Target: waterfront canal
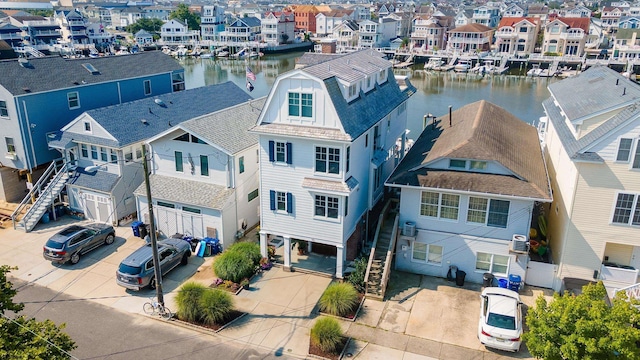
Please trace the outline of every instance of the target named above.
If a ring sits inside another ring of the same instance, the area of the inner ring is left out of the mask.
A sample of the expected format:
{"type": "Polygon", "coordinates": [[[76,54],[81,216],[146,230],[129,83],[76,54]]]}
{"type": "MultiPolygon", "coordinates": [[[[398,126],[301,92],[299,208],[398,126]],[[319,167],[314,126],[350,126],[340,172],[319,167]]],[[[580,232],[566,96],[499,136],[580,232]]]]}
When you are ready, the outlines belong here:
{"type": "MultiPolygon", "coordinates": [[[[420,134],[424,115],[430,113],[436,116],[446,115],[450,105],[454,110],[467,104],[484,99],[506,109],[522,120],[535,125],[539,117],[544,115],[541,102],[549,97],[547,86],[558,79],[507,75],[493,75],[461,74],[453,72],[434,72],[428,73],[420,69],[422,64],[410,69],[402,69],[394,71],[399,75],[409,75],[412,83],[418,90],[410,99],[408,105],[408,119],[409,137],[414,139],[420,134]]],[[[290,53],[288,54],[266,55],[260,59],[243,60],[221,59],[195,59],[191,58],[179,59],[180,64],[185,68],[186,87],[191,88],[231,81],[245,90],[246,65],[256,74],[257,80],[253,81],[254,89],[250,94],[256,98],[266,96],[279,74],[292,70],[295,66],[295,59],[303,53],[290,53]]]]}

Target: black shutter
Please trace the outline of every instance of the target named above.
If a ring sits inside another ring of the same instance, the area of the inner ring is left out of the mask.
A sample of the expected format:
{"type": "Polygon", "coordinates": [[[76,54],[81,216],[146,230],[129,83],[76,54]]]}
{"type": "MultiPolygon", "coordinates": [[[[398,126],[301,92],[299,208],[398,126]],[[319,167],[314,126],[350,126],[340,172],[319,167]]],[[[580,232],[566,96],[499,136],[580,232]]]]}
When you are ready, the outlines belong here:
{"type": "Polygon", "coordinates": [[[276,208],[276,194],[274,190],[270,190],[270,210],[275,210],[276,208]]]}
{"type": "Polygon", "coordinates": [[[269,160],[270,162],[274,162],[275,160],[275,142],[271,140],[270,142],[269,140],[269,160]]]}
{"type": "Polygon", "coordinates": [[[293,211],[293,204],[292,195],[291,193],[287,193],[287,212],[291,214],[293,211]]]}
{"type": "Polygon", "coordinates": [[[292,143],[287,142],[286,145],[286,163],[288,164],[292,164],[292,143]]]}

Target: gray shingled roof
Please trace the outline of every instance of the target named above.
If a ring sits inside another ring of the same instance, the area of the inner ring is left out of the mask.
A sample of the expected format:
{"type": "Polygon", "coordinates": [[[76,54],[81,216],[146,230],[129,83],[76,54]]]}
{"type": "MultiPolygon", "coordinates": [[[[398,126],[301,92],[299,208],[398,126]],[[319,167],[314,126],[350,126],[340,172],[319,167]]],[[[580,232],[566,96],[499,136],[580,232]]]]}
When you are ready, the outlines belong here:
{"type": "Polygon", "coordinates": [[[111,135],[117,140],[118,147],[129,145],[149,138],[185,121],[228,108],[252,99],[245,91],[230,81],[220,84],[196,88],[178,92],[160,95],[118,105],[110,106],[92,110],[85,112],[104,128],[111,135]],[[161,99],[163,106],[156,103],[156,99],[161,99]],[[147,123],[141,122],[143,118],[147,123]]]}
{"type": "Polygon", "coordinates": [[[84,168],[77,168],[67,182],[66,184],[107,193],[109,194],[120,178],[118,175],[103,171],[89,172],[85,172],[84,168]]]}
{"type": "Polygon", "coordinates": [[[296,67],[304,67],[309,66],[316,65],[335,58],[343,56],[345,54],[323,53],[305,52],[301,57],[297,59],[296,63],[296,67]]]}
{"type": "Polygon", "coordinates": [[[202,139],[219,146],[230,154],[234,154],[258,143],[258,136],[247,131],[255,125],[266,100],[266,96],[259,99],[246,102],[239,105],[233,106],[220,111],[181,123],[180,127],[202,139]]]}
{"type": "Polygon", "coordinates": [[[130,55],[103,57],[97,58],[65,59],[59,56],[53,56],[29,59],[30,67],[22,67],[16,59],[0,61],[0,85],[14,95],[21,95],[29,93],[35,93],[80,86],[78,84],[94,84],[171,72],[182,69],[175,59],[159,51],[149,51],[130,55]],[[81,65],[90,62],[100,73],[94,76],[81,65]]]}
{"type": "Polygon", "coordinates": [[[600,112],[609,111],[629,104],[640,99],[640,87],[619,73],[605,66],[594,66],[571,78],[551,84],[548,87],[552,97],[560,104],[562,112],[572,121],[600,112]]]}
{"type": "Polygon", "coordinates": [[[363,50],[335,58],[328,58],[326,62],[304,68],[303,71],[309,74],[324,80],[329,78],[335,76],[348,82],[354,82],[365,78],[365,73],[376,73],[383,69],[387,68],[390,64],[388,60],[384,58],[384,54],[373,50],[363,50]]]}
{"type": "MultiPolygon", "coordinates": [[[[223,186],[211,184],[203,182],[153,174],[150,177],[150,186],[152,195],[154,199],[175,202],[201,207],[221,210],[229,199],[236,191],[232,188],[227,188],[223,186]]],[[[134,192],[135,195],[146,196],[146,188],[143,182],[134,192]]]]}
{"type": "Polygon", "coordinates": [[[552,200],[546,168],[536,130],[500,107],[482,100],[465,106],[453,112],[451,119],[452,126],[449,126],[449,115],[443,116],[437,123],[436,127],[427,126],[388,180],[386,184],[464,191],[531,198],[538,200],[552,200]],[[515,176],[430,168],[429,165],[438,159],[455,158],[495,161],[513,172],[515,176]]]}

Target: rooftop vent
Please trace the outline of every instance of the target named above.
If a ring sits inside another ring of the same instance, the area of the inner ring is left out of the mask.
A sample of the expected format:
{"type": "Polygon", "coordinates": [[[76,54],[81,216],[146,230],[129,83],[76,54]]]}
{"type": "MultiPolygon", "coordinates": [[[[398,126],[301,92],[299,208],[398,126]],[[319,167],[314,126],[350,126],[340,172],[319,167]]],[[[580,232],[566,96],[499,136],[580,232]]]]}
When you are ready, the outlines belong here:
{"type": "Polygon", "coordinates": [[[156,104],[160,106],[166,108],[167,106],[165,102],[164,104],[164,101],[158,98],[157,97],[154,101],[156,104]]]}
{"type": "Polygon", "coordinates": [[[33,68],[33,66],[29,61],[27,58],[19,58],[18,61],[19,65],[25,68],[33,68]]]}
{"type": "Polygon", "coordinates": [[[140,120],[142,124],[148,125],[148,121],[146,119],[142,119],[140,120]]]}

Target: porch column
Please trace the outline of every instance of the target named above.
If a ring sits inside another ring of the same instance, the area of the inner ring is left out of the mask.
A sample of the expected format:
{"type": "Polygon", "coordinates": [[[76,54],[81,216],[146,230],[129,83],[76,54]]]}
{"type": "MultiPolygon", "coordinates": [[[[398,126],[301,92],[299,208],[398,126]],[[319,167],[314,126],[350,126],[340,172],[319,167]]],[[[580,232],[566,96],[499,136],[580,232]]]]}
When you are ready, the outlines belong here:
{"type": "Polygon", "coordinates": [[[267,235],[266,233],[261,231],[259,234],[260,240],[260,249],[262,257],[268,257],[267,240],[267,235]]]}
{"type": "Polygon", "coordinates": [[[335,273],[336,278],[342,279],[343,277],[343,268],[345,260],[345,253],[344,248],[340,246],[341,247],[336,247],[336,275],[335,273]]]}
{"type": "Polygon", "coordinates": [[[284,242],[283,246],[284,248],[284,264],[283,269],[286,271],[291,271],[291,238],[288,236],[283,236],[284,242]]]}

